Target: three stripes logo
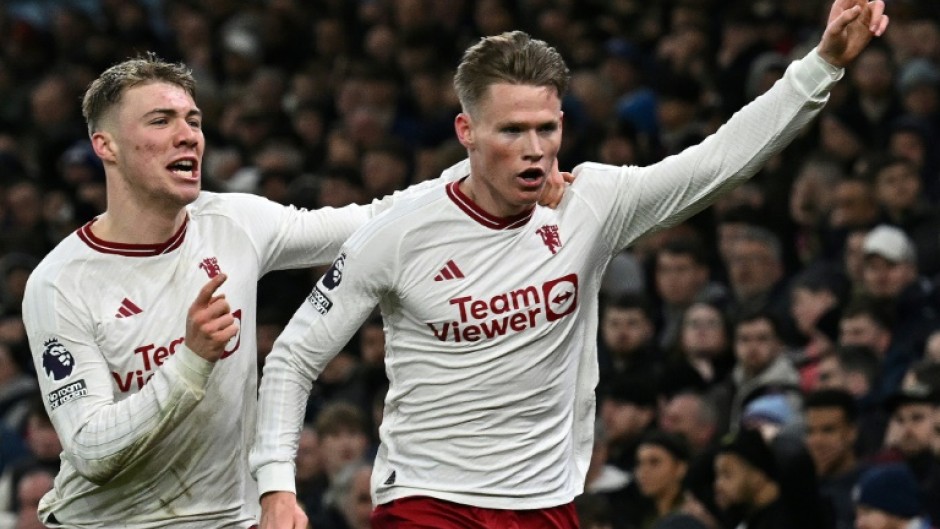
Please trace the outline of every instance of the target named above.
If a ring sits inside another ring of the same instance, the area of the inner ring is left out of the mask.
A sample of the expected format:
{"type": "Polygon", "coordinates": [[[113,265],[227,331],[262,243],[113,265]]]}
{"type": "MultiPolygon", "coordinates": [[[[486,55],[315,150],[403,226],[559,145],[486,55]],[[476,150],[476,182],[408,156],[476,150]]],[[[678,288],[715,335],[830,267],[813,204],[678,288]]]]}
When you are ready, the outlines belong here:
{"type": "Polygon", "coordinates": [[[434,277],[434,281],[438,282],[443,281],[457,279],[463,279],[465,276],[454,262],[453,260],[448,260],[445,266],[440,270],[439,274],[434,277]]]}
{"type": "Polygon", "coordinates": [[[127,298],[124,298],[121,303],[121,305],[115,315],[116,318],[124,318],[133,316],[142,313],[142,309],[135,304],[127,298]]]}

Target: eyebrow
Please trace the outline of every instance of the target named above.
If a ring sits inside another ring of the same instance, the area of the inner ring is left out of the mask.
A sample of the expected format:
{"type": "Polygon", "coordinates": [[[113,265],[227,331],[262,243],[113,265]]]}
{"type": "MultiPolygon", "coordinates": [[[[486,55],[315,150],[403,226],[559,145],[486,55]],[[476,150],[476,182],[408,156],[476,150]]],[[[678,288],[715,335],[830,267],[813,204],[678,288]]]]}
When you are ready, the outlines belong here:
{"type": "MultiPolygon", "coordinates": [[[[171,116],[175,116],[179,114],[176,109],[168,108],[156,108],[144,114],[144,118],[145,117],[156,114],[161,115],[171,116]]],[[[194,116],[201,117],[203,113],[198,109],[192,109],[186,113],[186,117],[190,117],[194,116]]]]}

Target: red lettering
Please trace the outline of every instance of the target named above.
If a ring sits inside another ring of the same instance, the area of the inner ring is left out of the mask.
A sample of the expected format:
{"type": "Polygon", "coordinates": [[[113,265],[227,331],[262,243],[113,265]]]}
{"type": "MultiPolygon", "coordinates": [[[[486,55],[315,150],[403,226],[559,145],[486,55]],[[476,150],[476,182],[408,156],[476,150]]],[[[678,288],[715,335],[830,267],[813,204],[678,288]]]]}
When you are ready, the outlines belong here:
{"type": "Polygon", "coordinates": [[[491,311],[495,314],[501,314],[510,311],[510,303],[507,294],[501,294],[496,296],[491,299],[490,304],[491,311]]]}
{"type": "Polygon", "coordinates": [[[448,332],[450,328],[450,322],[445,322],[440,332],[438,330],[436,326],[432,323],[426,323],[431,329],[436,338],[440,341],[446,341],[448,332]]]}
{"type": "Polygon", "coordinates": [[[184,342],[184,337],[181,337],[172,341],[170,344],[169,348],[169,352],[172,356],[176,351],[176,347],[184,342]]]}
{"type": "Polygon", "coordinates": [[[450,300],[450,304],[454,305],[455,304],[459,306],[460,320],[462,322],[467,322],[467,316],[466,309],[464,304],[468,301],[472,299],[470,296],[464,296],[466,297],[457,298],[450,300]]]}
{"type": "Polygon", "coordinates": [[[463,336],[464,340],[472,342],[479,340],[480,336],[480,330],[479,326],[473,325],[464,329],[463,336]]]}
{"type": "Polygon", "coordinates": [[[492,338],[496,336],[500,336],[505,335],[509,318],[510,317],[502,317],[504,318],[491,320],[487,326],[487,322],[480,323],[483,331],[483,332],[487,338],[492,338]]]}
{"type": "Polygon", "coordinates": [[[140,354],[143,360],[145,370],[150,370],[152,369],[150,361],[149,352],[156,346],[153,344],[147,344],[149,345],[139,346],[134,350],[135,354],[140,354]]]}
{"type": "Polygon", "coordinates": [[[130,390],[132,379],[133,373],[127,373],[123,379],[123,381],[121,377],[118,373],[112,372],[112,376],[113,376],[118,387],[121,392],[127,392],[130,390]]]}
{"type": "Polygon", "coordinates": [[[486,302],[480,300],[476,300],[471,303],[470,310],[472,316],[476,319],[482,319],[486,318],[488,314],[486,302]]]}
{"type": "Polygon", "coordinates": [[[153,361],[157,366],[161,366],[165,358],[169,356],[170,352],[167,348],[159,347],[154,351],[153,356],[153,361]]]}
{"type": "Polygon", "coordinates": [[[510,294],[512,298],[512,308],[516,310],[536,304],[540,302],[538,291],[533,285],[522,289],[512,291],[510,294]],[[529,299],[530,293],[532,298],[531,300],[529,299]]]}
{"type": "Polygon", "coordinates": [[[521,313],[516,313],[509,317],[509,325],[512,330],[516,332],[522,331],[526,329],[526,323],[527,319],[526,314],[519,312],[521,313]]]}

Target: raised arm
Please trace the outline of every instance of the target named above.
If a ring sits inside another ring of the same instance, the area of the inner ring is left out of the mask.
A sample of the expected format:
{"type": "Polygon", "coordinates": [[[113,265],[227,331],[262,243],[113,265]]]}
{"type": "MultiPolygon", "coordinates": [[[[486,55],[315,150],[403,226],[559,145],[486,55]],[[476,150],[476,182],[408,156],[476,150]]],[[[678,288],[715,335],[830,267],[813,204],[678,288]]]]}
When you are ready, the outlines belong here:
{"type": "Polygon", "coordinates": [[[832,65],[843,68],[852,63],[874,36],[881,36],[888,26],[889,18],[884,13],[885,5],[883,0],[876,0],[869,2],[862,0],[835,0],[830,11],[827,25],[818,47],[818,51],[821,57],[832,65]]]}

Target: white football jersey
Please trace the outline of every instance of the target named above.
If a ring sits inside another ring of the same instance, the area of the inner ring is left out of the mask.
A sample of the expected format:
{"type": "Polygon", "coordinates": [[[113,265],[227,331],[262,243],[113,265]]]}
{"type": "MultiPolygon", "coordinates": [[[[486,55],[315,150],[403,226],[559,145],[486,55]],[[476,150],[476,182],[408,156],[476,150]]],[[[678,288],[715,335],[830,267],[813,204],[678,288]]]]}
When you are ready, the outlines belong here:
{"type": "Polygon", "coordinates": [[[824,105],[829,88],[842,73],[813,54],[791,66],[784,79],[702,144],[648,168],[618,167],[589,163],[575,168],[576,179],[557,210],[539,207],[515,218],[495,218],[482,210],[460,191],[458,181],[400,202],[355,233],[275,344],[263,372],[258,440],[251,459],[262,492],[294,489],[293,462],[307,394],[315,378],[378,303],[386,323],[386,372],[390,383],[372,482],[373,500],[378,504],[417,494],[490,509],[536,509],[566,504],[582,491],[592,446],[595,410],[597,307],[601,277],[611,257],[649,230],[677,223],[705,206],[722,191],[752,175],[771,155],[783,148],[824,105]]]}
{"type": "Polygon", "coordinates": [[[393,199],[364,206],[306,211],[282,206],[253,195],[203,193],[188,209],[187,221],[171,239],[160,245],[113,244],[93,236],[90,223],[64,239],[31,274],[27,287],[23,314],[45,404],[63,445],[62,466],[54,487],[40,503],[40,515],[49,526],[116,527],[249,527],[257,522],[259,509],[256,483],[248,472],[247,457],[254,436],[257,400],[257,351],[255,317],[258,278],[272,270],[327,264],[352,232],[393,199]],[[187,310],[205,282],[220,272],[229,276],[221,288],[239,324],[239,333],[229,343],[222,358],[212,365],[184,346],[187,310]]]}

